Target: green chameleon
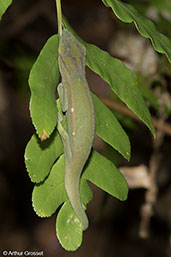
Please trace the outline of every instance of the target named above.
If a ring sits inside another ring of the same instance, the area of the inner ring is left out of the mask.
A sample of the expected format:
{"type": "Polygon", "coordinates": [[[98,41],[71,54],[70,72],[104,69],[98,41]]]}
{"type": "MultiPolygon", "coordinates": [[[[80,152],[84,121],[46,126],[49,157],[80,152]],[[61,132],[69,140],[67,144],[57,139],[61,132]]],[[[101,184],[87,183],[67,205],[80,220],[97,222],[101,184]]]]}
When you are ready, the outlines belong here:
{"type": "Polygon", "coordinates": [[[58,84],[58,92],[63,112],[66,113],[66,117],[67,129],[65,130],[61,123],[62,119],[61,115],[58,116],[58,129],[64,146],[65,164],[65,177],[64,181],[65,185],[65,189],[73,209],[76,215],[81,222],[84,230],[88,227],[88,220],[82,205],[80,195],[80,177],[87,159],[90,153],[94,137],[95,124],[94,117],[94,110],[89,88],[85,76],[85,49],[68,30],[64,29],[60,37],[59,50],[59,67],[62,79],[62,83],[58,84]]]}

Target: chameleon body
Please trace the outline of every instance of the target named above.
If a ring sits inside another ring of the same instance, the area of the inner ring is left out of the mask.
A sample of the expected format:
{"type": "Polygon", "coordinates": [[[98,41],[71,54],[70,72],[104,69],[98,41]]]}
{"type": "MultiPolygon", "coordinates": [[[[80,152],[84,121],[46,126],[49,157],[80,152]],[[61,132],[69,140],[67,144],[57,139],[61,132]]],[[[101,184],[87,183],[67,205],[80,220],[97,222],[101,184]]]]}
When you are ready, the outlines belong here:
{"type": "Polygon", "coordinates": [[[87,159],[90,153],[94,136],[94,129],[95,125],[94,118],[94,109],[88,85],[85,76],[85,49],[75,38],[70,32],[64,29],[61,34],[59,46],[59,65],[62,81],[58,87],[58,92],[63,112],[66,113],[66,117],[67,129],[65,130],[61,122],[61,116],[59,113],[58,122],[58,129],[64,146],[65,166],[65,174],[64,183],[66,192],[72,207],[76,215],[81,222],[84,230],[88,227],[88,220],[82,205],[80,195],[80,177],[87,159]]]}

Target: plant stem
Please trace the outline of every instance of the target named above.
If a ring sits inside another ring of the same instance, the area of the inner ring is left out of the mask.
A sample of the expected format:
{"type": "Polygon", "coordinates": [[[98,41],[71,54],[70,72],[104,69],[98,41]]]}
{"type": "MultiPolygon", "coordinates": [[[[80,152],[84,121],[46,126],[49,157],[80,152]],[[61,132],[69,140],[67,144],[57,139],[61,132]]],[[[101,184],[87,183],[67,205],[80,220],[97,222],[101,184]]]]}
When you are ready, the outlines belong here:
{"type": "Polygon", "coordinates": [[[61,4],[61,0],[56,0],[57,15],[58,30],[58,32],[59,38],[62,32],[62,15],[61,4]]]}

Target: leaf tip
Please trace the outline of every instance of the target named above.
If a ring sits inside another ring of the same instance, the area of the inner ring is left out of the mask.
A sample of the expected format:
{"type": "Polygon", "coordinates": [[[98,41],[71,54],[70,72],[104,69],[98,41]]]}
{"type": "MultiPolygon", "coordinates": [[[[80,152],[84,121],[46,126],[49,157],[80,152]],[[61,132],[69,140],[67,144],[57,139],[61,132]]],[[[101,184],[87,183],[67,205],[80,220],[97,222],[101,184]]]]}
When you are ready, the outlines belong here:
{"type": "Polygon", "coordinates": [[[41,141],[43,141],[47,139],[48,137],[46,133],[45,129],[43,129],[43,132],[41,136],[40,137],[41,141]]]}
{"type": "Polygon", "coordinates": [[[130,156],[131,156],[130,152],[127,151],[125,157],[128,161],[130,160],[130,156]]]}

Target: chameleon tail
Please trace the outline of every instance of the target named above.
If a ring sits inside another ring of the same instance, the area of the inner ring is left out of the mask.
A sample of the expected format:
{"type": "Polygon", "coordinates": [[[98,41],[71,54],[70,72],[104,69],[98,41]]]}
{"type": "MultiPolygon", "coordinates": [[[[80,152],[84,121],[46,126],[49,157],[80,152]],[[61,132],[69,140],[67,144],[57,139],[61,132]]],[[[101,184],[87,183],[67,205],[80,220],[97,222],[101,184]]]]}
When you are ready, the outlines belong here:
{"type": "Polygon", "coordinates": [[[79,168],[77,171],[71,165],[68,168],[66,164],[65,179],[65,186],[66,192],[70,201],[72,207],[76,215],[81,222],[83,227],[83,230],[86,230],[88,227],[88,220],[85,212],[82,205],[80,197],[80,170],[83,170],[79,168]],[[74,175],[73,173],[74,170],[74,175]],[[79,171],[79,175],[78,173],[79,171]]]}

